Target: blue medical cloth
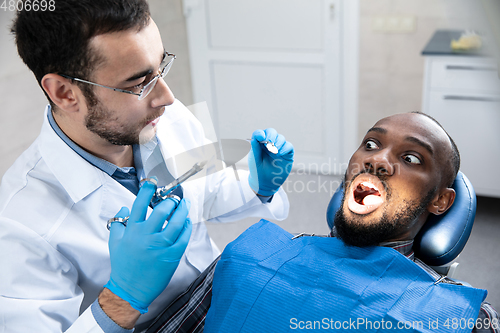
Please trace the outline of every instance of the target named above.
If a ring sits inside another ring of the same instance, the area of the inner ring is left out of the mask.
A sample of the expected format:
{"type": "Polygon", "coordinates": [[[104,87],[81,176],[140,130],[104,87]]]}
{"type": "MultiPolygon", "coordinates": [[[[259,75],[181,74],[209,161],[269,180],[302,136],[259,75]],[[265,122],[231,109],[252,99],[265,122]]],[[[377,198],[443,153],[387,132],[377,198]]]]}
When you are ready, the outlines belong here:
{"type": "Polygon", "coordinates": [[[471,332],[482,302],[486,296],[486,291],[465,286],[436,282],[428,273],[403,255],[390,248],[382,247],[372,247],[364,248],[347,246],[338,238],[303,237],[292,240],[292,235],[269,221],[261,220],[226,247],[216,268],[214,277],[212,303],[206,319],[205,332],[286,332],[299,330],[316,331],[328,330],[366,332],[471,332]]]}

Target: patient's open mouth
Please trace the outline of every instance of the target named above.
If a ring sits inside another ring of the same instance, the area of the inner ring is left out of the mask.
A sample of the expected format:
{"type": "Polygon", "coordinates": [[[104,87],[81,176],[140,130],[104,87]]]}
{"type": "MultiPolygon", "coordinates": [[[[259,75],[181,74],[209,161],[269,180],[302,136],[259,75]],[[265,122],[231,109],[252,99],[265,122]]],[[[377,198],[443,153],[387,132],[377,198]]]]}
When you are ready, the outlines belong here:
{"type": "Polygon", "coordinates": [[[349,210],[357,214],[362,214],[360,215],[368,214],[374,211],[383,204],[385,195],[384,187],[378,178],[370,175],[362,175],[353,181],[352,185],[348,194],[347,203],[349,210]]]}
{"type": "Polygon", "coordinates": [[[367,182],[363,182],[358,184],[354,191],[354,198],[357,203],[361,205],[370,205],[375,204],[382,201],[381,195],[379,191],[375,188],[373,184],[367,182]]]}

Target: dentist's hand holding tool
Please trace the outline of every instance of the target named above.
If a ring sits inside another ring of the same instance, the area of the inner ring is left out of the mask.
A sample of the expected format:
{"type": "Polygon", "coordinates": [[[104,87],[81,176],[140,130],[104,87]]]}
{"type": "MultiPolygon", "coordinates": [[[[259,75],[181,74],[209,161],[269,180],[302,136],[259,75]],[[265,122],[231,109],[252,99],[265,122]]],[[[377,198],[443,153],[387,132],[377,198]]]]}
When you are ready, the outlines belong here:
{"type": "Polygon", "coordinates": [[[141,313],[147,312],[149,306],[167,286],[176,269],[189,241],[192,228],[191,221],[187,217],[191,203],[187,199],[182,199],[177,207],[175,200],[167,199],[159,203],[147,219],[146,218],[148,208],[157,186],[152,182],[146,181],[141,188],[133,205],[129,216],[128,208],[123,207],[115,217],[120,218],[129,217],[126,225],[122,223],[111,223],[110,228],[109,248],[111,265],[110,279],[105,287],[124,300],[141,313]],[[173,214],[164,228],[165,221],[170,214],[173,214]]]}
{"type": "Polygon", "coordinates": [[[294,150],[293,145],[285,140],[283,135],[278,134],[276,130],[272,128],[264,130],[257,130],[253,132],[251,142],[251,150],[248,156],[248,161],[250,173],[249,178],[250,187],[259,195],[264,196],[271,196],[278,191],[280,186],[284,183],[290,173],[293,162],[294,150]],[[271,143],[275,146],[270,148],[265,147],[271,143]]]}

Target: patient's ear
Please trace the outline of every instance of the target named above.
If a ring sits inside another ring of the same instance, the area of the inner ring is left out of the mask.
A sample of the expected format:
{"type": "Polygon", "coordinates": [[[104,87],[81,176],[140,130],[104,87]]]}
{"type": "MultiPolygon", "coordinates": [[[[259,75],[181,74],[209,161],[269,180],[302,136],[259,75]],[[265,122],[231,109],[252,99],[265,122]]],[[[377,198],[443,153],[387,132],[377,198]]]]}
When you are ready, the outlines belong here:
{"type": "Polygon", "coordinates": [[[429,212],[435,215],[440,215],[447,211],[452,205],[455,199],[456,195],[455,190],[451,188],[446,188],[441,190],[438,196],[429,204],[428,209],[429,212]]]}
{"type": "Polygon", "coordinates": [[[53,103],[57,105],[61,109],[70,112],[78,111],[79,107],[78,98],[78,94],[76,86],[72,84],[70,80],[63,77],[57,74],[51,73],[46,75],[41,79],[41,84],[43,88],[53,103]]]}

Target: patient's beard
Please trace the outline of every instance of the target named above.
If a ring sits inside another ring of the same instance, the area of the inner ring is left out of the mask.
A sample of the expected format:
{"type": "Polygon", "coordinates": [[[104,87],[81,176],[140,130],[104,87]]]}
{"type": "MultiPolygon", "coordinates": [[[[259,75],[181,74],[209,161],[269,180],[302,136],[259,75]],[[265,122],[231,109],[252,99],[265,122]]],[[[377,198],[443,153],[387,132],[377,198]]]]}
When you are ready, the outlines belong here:
{"type": "Polygon", "coordinates": [[[366,224],[361,221],[353,219],[349,219],[345,216],[343,211],[345,196],[342,200],[341,208],[337,211],[334,221],[336,236],[343,240],[348,245],[362,247],[375,246],[383,242],[395,239],[424,212],[434,196],[436,189],[432,189],[420,202],[414,201],[402,201],[399,208],[393,217],[389,217],[385,209],[379,222],[366,224]]]}

